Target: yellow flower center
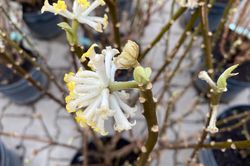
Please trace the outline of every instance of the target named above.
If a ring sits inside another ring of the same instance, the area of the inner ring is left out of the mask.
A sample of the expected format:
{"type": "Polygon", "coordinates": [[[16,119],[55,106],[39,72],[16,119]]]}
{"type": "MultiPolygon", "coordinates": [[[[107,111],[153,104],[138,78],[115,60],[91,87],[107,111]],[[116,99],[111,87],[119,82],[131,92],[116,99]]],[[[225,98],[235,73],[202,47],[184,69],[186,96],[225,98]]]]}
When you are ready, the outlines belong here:
{"type": "Polygon", "coordinates": [[[64,77],[64,81],[67,83],[70,82],[70,78],[75,75],[73,72],[69,72],[68,74],[66,73],[64,77]]]}
{"type": "Polygon", "coordinates": [[[87,121],[87,119],[83,116],[83,112],[81,110],[76,112],[76,117],[75,118],[77,122],[78,123],[79,123],[81,127],[86,127],[87,121]]]}
{"type": "Polygon", "coordinates": [[[83,8],[85,9],[86,8],[90,6],[90,2],[89,4],[88,0],[77,0],[78,4],[83,8]]]}
{"type": "MultiPolygon", "coordinates": [[[[81,58],[81,62],[84,62],[86,59],[87,56],[88,58],[95,54],[95,52],[94,48],[97,47],[98,47],[98,45],[94,43],[95,44],[92,44],[88,50],[86,50],[88,51],[84,53],[81,58]]],[[[93,68],[92,67],[91,64],[90,66],[88,62],[89,67],[93,68]]]]}
{"type": "Polygon", "coordinates": [[[53,6],[55,10],[57,13],[61,11],[65,11],[67,8],[67,7],[66,3],[62,0],[58,0],[57,3],[53,3],[53,6]]]}
{"type": "Polygon", "coordinates": [[[75,93],[71,91],[68,96],[65,97],[65,100],[67,104],[71,101],[74,100],[75,100],[76,96],[76,94],[75,93]]]}
{"type": "Polygon", "coordinates": [[[75,87],[76,83],[72,81],[72,82],[67,83],[66,85],[69,91],[73,91],[75,87]]]}

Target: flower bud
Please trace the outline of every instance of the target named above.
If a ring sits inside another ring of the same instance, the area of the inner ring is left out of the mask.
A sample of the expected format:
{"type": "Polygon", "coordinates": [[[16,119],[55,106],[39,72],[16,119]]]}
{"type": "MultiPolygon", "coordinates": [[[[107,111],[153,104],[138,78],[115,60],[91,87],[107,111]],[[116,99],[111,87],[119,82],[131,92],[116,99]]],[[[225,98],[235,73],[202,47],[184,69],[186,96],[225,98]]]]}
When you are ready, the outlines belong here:
{"type": "Polygon", "coordinates": [[[132,67],[133,68],[137,66],[138,66],[139,62],[137,60],[139,53],[139,46],[134,42],[129,40],[124,47],[122,52],[118,57],[114,59],[114,62],[117,68],[122,69],[127,69],[132,67]]]}
{"type": "Polygon", "coordinates": [[[237,64],[235,65],[234,65],[228,68],[222,73],[218,79],[216,85],[217,83],[217,88],[219,92],[223,92],[227,91],[227,79],[238,74],[239,73],[232,73],[234,69],[235,70],[238,66],[238,64],[237,64]]]}
{"type": "Polygon", "coordinates": [[[150,76],[152,72],[151,68],[147,67],[148,68],[144,68],[140,66],[137,66],[134,71],[133,76],[134,76],[134,80],[139,84],[146,85],[150,82],[150,76]]]}

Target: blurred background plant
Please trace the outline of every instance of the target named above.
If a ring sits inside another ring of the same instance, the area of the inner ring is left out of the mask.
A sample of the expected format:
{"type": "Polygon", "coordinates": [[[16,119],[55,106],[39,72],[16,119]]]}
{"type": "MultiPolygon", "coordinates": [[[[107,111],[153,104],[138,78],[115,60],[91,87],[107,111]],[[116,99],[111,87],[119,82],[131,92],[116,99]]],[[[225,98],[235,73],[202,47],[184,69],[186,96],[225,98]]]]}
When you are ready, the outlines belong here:
{"type": "MultiPolygon", "coordinates": [[[[49,12],[40,13],[44,2],[40,0],[19,0],[13,5],[11,1],[4,0],[0,7],[0,45],[1,49],[0,66],[0,90],[13,101],[20,104],[30,103],[31,111],[18,116],[20,120],[28,117],[31,121],[25,128],[29,128],[34,121],[38,120],[45,134],[41,136],[35,129],[30,135],[22,132],[2,130],[0,134],[4,137],[22,139],[20,145],[24,146],[24,140],[40,142],[44,145],[39,147],[31,147],[32,153],[28,154],[22,153],[25,162],[33,160],[43,152],[56,146],[65,148],[66,154],[70,153],[67,149],[75,150],[66,163],[74,165],[91,165],[95,164],[108,165],[122,165],[128,163],[134,163],[140,154],[149,153],[144,144],[147,139],[147,127],[145,120],[140,113],[136,115],[137,123],[130,132],[112,132],[108,137],[100,137],[89,128],[81,129],[74,119],[74,115],[66,115],[64,99],[66,92],[63,82],[62,73],[70,71],[76,72],[79,67],[87,67],[86,63],[81,64],[78,59],[94,42],[101,46],[97,52],[109,45],[114,47],[121,51],[128,40],[133,40],[141,47],[138,60],[143,66],[148,66],[152,68],[151,80],[153,87],[154,104],[157,98],[156,109],[159,124],[157,128],[148,129],[159,132],[158,142],[147,160],[152,165],[166,165],[166,159],[172,158],[172,165],[189,165],[201,163],[206,166],[227,165],[249,165],[248,149],[249,145],[249,99],[239,102],[240,106],[227,109],[227,106],[234,106],[238,96],[249,90],[250,75],[249,42],[250,35],[249,18],[250,4],[249,0],[207,1],[202,0],[198,1],[190,0],[186,5],[176,0],[169,1],[163,0],[156,1],[150,0],[105,0],[106,4],[93,12],[94,16],[103,16],[104,13],[108,13],[109,23],[107,28],[102,34],[83,24],[79,24],[76,32],[77,40],[75,44],[68,43],[62,29],[56,25],[63,21],[71,26],[71,21],[49,12]],[[212,79],[216,80],[224,70],[235,64],[240,64],[236,70],[239,74],[227,80],[227,92],[223,93],[220,100],[210,91],[206,83],[201,80],[197,80],[197,74],[202,70],[206,70],[212,79]],[[212,107],[215,103],[220,106],[218,120],[219,133],[211,134],[205,130],[212,115],[212,107]],[[37,47],[41,47],[40,52],[45,50],[43,41],[55,50],[52,54],[42,54],[37,51],[37,47]],[[61,63],[65,59],[66,66],[56,68],[57,63],[61,63]],[[69,119],[70,125],[59,123],[62,119],[69,119]],[[48,62],[48,57],[56,58],[52,63],[48,62]],[[53,114],[56,114],[52,122],[47,122],[53,114]],[[44,93],[46,97],[34,103],[44,93]],[[64,140],[59,136],[65,131],[64,140]],[[61,48],[52,42],[62,44],[61,48]],[[64,58],[61,51],[66,54],[64,58]],[[194,91],[194,86],[199,91],[194,91]],[[55,101],[55,105],[49,101],[55,101]],[[50,88],[46,87],[49,82],[50,88]]],[[[119,69],[116,73],[116,79],[124,81],[133,80],[132,70],[119,69]]],[[[133,106],[140,100],[138,92],[129,89],[130,96],[129,105],[133,106]]],[[[9,114],[4,111],[9,107],[7,103],[2,109],[1,118],[18,115],[9,114]]],[[[71,9],[74,1],[66,0],[67,8],[71,9]]],[[[47,158],[46,166],[53,159],[47,158]]],[[[49,1],[50,5],[58,1],[49,1]]],[[[107,126],[113,126],[112,120],[107,126]]],[[[62,157],[58,162],[63,162],[62,157]]]]}

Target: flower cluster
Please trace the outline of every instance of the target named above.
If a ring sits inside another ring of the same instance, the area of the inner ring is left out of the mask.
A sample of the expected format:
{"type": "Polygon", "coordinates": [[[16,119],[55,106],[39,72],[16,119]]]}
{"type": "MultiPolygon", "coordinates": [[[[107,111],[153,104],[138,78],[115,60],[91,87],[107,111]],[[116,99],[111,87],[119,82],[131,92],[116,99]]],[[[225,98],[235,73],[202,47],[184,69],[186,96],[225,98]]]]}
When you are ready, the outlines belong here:
{"type": "Polygon", "coordinates": [[[48,1],[49,0],[45,0],[44,5],[41,10],[43,12],[42,13],[46,11],[61,15],[62,16],[72,20],[76,20],[80,23],[89,25],[91,27],[97,31],[99,32],[103,32],[103,31],[107,26],[108,22],[108,18],[106,14],[105,13],[104,17],[90,16],[89,14],[95,9],[99,6],[101,6],[105,5],[105,2],[102,0],[96,0],[92,3],[91,3],[87,0],[74,0],[72,12],[71,13],[68,9],[67,11],[67,6],[65,2],[62,0],[58,0],[57,3],[53,3],[51,6],[48,1]]]}
{"type": "Polygon", "coordinates": [[[89,49],[82,57],[82,61],[86,60],[86,56],[89,60],[88,65],[91,67],[92,71],[87,70],[79,69],[77,73],[71,73],[65,74],[64,80],[67,84],[68,90],[70,91],[69,95],[65,99],[67,104],[66,108],[68,112],[76,112],[76,119],[79,124],[83,127],[87,125],[91,126],[95,130],[103,135],[108,134],[104,126],[104,122],[108,119],[113,117],[115,121],[114,129],[118,131],[128,130],[132,128],[135,124],[135,122],[131,123],[127,118],[132,117],[137,109],[137,107],[132,107],[127,104],[126,101],[129,97],[128,93],[124,91],[111,91],[109,87],[111,83],[116,83],[115,78],[115,74],[117,67],[114,62],[114,56],[120,53],[119,51],[110,47],[106,47],[101,54],[97,54],[94,49],[98,45],[93,44],[89,49]]]}

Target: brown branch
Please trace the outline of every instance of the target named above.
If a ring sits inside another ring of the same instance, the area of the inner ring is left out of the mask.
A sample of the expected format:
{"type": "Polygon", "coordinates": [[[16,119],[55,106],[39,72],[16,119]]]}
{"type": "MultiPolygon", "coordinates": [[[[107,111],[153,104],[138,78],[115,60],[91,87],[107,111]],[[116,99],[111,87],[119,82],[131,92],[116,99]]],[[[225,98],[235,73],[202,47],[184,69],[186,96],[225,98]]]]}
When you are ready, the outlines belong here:
{"type": "Polygon", "coordinates": [[[32,78],[30,74],[29,74],[22,68],[15,63],[13,59],[10,58],[10,56],[3,52],[2,54],[0,51],[0,54],[4,60],[8,63],[6,64],[11,64],[6,66],[8,67],[12,67],[9,69],[14,69],[17,73],[19,75],[23,78],[25,79],[38,90],[42,93],[44,93],[46,95],[61,106],[64,107],[65,107],[65,103],[56,97],[51,93],[47,91],[44,87],[40,85],[40,83],[36,81],[32,78]]]}
{"type": "MultiPolygon", "coordinates": [[[[241,141],[225,142],[211,142],[208,144],[203,144],[199,145],[200,148],[211,149],[216,149],[233,148],[231,147],[238,149],[246,149],[250,148],[250,141],[248,140],[243,140],[245,141],[241,141]]],[[[198,144],[176,144],[174,143],[168,144],[162,141],[159,142],[160,146],[160,149],[163,150],[167,149],[171,150],[180,149],[191,149],[197,147],[198,144]]]]}
{"type": "Polygon", "coordinates": [[[179,50],[182,44],[185,42],[186,38],[190,32],[190,31],[193,27],[197,18],[198,18],[199,13],[200,12],[196,11],[191,18],[186,27],[184,32],[182,34],[173,50],[169,53],[170,54],[166,56],[166,59],[164,63],[159,69],[156,75],[153,77],[152,82],[154,83],[162,73],[163,71],[164,73],[165,68],[171,63],[173,59],[176,55],[176,54],[179,50]]]}
{"type": "Polygon", "coordinates": [[[46,143],[53,146],[60,146],[72,149],[78,150],[79,148],[74,146],[62,143],[57,142],[49,139],[42,138],[37,136],[29,135],[21,135],[16,133],[12,133],[0,131],[0,135],[7,137],[10,137],[23,140],[25,139],[26,140],[39,142],[44,143],[46,143]]]}
{"type": "Polygon", "coordinates": [[[163,27],[159,33],[154,39],[146,48],[142,53],[138,59],[140,61],[144,58],[149,51],[158,43],[166,32],[170,29],[176,19],[177,20],[186,10],[186,8],[180,8],[173,16],[163,27]]]}
{"type": "Polygon", "coordinates": [[[146,120],[148,129],[148,137],[146,142],[142,149],[144,149],[140,155],[138,159],[139,159],[137,165],[140,166],[145,166],[150,154],[154,147],[157,141],[158,137],[158,124],[156,114],[156,104],[153,97],[152,91],[150,90],[143,89],[142,91],[141,89],[141,98],[142,96],[145,100],[145,102],[143,104],[144,109],[144,113],[143,114],[146,120]]]}
{"type": "Polygon", "coordinates": [[[116,44],[115,47],[117,47],[120,52],[121,50],[121,43],[120,34],[119,25],[120,27],[119,23],[120,24],[118,20],[117,13],[117,8],[116,1],[114,0],[104,0],[106,3],[109,9],[109,12],[111,16],[113,26],[114,38],[116,44]]]}

